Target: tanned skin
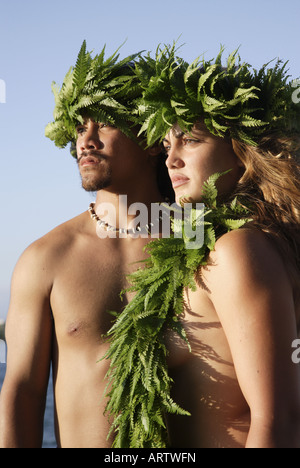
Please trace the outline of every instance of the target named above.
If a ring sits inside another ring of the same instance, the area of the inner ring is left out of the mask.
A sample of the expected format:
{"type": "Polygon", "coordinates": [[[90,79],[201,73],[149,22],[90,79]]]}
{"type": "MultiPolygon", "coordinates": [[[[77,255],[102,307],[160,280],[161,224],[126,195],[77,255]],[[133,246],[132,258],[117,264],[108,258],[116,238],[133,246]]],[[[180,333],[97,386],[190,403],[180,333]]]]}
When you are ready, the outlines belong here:
{"type": "MultiPolygon", "coordinates": [[[[191,417],[171,416],[167,423],[173,447],[234,448],[300,448],[300,367],[292,362],[292,342],[297,336],[297,323],[300,315],[299,292],[300,284],[299,271],[291,275],[291,266],[286,263],[273,243],[262,232],[248,227],[226,234],[217,241],[215,251],[211,252],[208,266],[200,270],[197,276],[197,291],[185,290],[185,308],[183,321],[192,349],[190,354],[185,344],[171,334],[168,338],[170,375],[174,378],[173,393],[174,400],[192,413],[191,417]]],[[[199,123],[190,135],[174,130],[167,136],[164,142],[168,155],[167,164],[178,202],[181,196],[187,196],[196,201],[201,201],[201,188],[203,183],[211,174],[232,170],[218,180],[218,188],[221,196],[232,192],[243,171],[242,164],[233,151],[229,141],[211,135],[203,125],[199,123]]]]}
{"type": "MultiPolygon", "coordinates": [[[[288,268],[275,247],[262,233],[248,228],[227,234],[217,241],[215,252],[211,253],[208,267],[199,271],[197,292],[185,291],[186,305],[183,320],[192,348],[192,354],[177,337],[171,334],[167,337],[169,370],[174,380],[173,395],[175,401],[191,412],[191,417],[170,416],[168,423],[171,445],[177,447],[299,447],[300,435],[300,384],[299,367],[291,361],[291,345],[297,334],[296,323],[300,310],[296,297],[299,290],[299,275],[290,276],[288,268]]],[[[127,296],[122,304],[118,294],[126,285],[126,274],[136,268],[132,263],[143,258],[142,248],[148,239],[99,239],[90,215],[86,212],[51,232],[28,248],[17,265],[12,282],[12,297],[7,324],[8,355],[7,372],[0,399],[0,445],[4,447],[37,447],[41,445],[43,418],[50,364],[52,360],[54,375],[57,444],[61,447],[109,447],[112,442],[106,440],[110,422],[103,415],[106,400],[102,398],[105,386],[104,377],[108,362],[95,362],[104,355],[107,345],[102,337],[112,323],[108,310],[120,311],[131,297],[127,296]]],[[[162,200],[155,185],[152,155],[139,149],[133,152],[133,143],[117,130],[88,121],[78,131],[77,149],[83,185],[89,191],[98,186],[96,208],[104,201],[118,206],[119,194],[128,194],[129,204],[135,201],[146,203],[162,200]]],[[[219,180],[219,192],[224,195],[233,189],[243,170],[229,143],[211,135],[201,127],[191,135],[170,134],[165,143],[168,156],[167,164],[178,201],[183,194],[201,201],[200,187],[210,174],[232,169],[230,173],[219,180]]]]}
{"type": "MultiPolygon", "coordinates": [[[[43,421],[50,367],[52,363],[55,401],[55,428],[58,447],[67,448],[111,447],[111,439],[107,440],[109,421],[103,414],[107,402],[103,396],[107,382],[103,379],[110,365],[106,360],[98,362],[105,355],[108,345],[103,337],[113,323],[109,311],[120,312],[130,299],[130,295],[126,294],[122,303],[119,293],[127,286],[126,275],[137,268],[136,262],[146,258],[143,249],[150,239],[126,237],[122,238],[108,236],[102,240],[97,234],[95,224],[88,211],[58,227],[30,246],[21,257],[15,269],[12,281],[11,300],[6,327],[6,336],[8,348],[7,371],[1,394],[0,405],[0,447],[35,448],[41,447],[43,435],[43,421]]],[[[144,203],[150,209],[150,203],[163,201],[157,186],[155,158],[160,150],[155,148],[144,149],[116,128],[86,120],[85,124],[79,127],[77,145],[78,162],[83,187],[90,191],[97,191],[95,212],[103,202],[112,204],[119,215],[119,194],[128,195],[128,206],[135,202],[144,203]]],[[[113,225],[116,221],[109,211],[103,219],[113,225]]],[[[128,222],[135,216],[126,216],[128,222]]]]}

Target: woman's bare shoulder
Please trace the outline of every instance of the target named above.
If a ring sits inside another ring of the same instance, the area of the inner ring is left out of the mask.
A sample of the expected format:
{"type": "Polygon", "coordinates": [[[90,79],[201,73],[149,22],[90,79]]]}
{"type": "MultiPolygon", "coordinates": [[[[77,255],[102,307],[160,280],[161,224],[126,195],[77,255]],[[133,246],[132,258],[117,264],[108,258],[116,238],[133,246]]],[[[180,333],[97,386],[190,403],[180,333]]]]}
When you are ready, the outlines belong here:
{"type": "Polygon", "coordinates": [[[211,282],[225,281],[229,285],[253,285],[254,288],[260,285],[269,288],[276,288],[276,284],[281,287],[285,286],[287,290],[292,287],[291,281],[286,264],[275,244],[270,240],[266,234],[261,231],[254,229],[245,228],[227,233],[217,240],[214,251],[211,252],[209,258],[209,266],[204,274],[211,282]]]}

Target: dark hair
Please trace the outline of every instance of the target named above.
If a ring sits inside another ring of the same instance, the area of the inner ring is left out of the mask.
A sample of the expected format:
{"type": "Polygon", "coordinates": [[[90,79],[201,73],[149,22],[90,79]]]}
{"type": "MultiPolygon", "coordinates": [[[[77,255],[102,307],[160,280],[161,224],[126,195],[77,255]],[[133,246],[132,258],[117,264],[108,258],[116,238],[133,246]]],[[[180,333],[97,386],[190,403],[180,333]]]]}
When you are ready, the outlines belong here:
{"type": "Polygon", "coordinates": [[[161,194],[164,198],[168,199],[170,203],[174,203],[175,201],[175,195],[170,178],[168,172],[168,170],[165,163],[167,158],[165,151],[163,151],[159,154],[158,158],[157,169],[157,182],[159,190],[161,194]]]}

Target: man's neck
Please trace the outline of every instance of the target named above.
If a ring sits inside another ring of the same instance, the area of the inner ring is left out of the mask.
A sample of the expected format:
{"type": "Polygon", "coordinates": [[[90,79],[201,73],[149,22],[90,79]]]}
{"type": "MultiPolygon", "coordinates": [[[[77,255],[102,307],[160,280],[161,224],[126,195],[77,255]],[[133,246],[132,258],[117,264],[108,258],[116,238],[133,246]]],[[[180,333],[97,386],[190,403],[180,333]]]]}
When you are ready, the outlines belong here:
{"type": "Polygon", "coordinates": [[[130,224],[142,210],[145,223],[149,223],[151,220],[151,205],[157,203],[161,203],[165,201],[157,188],[151,188],[151,190],[134,191],[127,194],[118,194],[104,189],[97,192],[96,202],[94,209],[98,216],[104,221],[110,225],[118,229],[126,229],[130,224]],[[146,214],[148,215],[146,220],[146,214]]]}

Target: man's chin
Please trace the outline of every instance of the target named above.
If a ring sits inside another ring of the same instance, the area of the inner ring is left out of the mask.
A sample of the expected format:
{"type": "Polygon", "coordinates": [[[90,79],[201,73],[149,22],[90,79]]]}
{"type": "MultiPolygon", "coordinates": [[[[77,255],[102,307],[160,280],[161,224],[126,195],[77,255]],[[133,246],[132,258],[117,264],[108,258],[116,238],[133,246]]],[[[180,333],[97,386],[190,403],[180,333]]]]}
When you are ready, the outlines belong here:
{"type": "Polygon", "coordinates": [[[82,188],[87,192],[96,192],[104,189],[110,186],[108,185],[110,184],[93,184],[87,183],[89,184],[83,183],[82,184],[82,188]]]}
{"type": "Polygon", "coordinates": [[[108,188],[111,184],[111,179],[102,180],[91,178],[82,178],[82,187],[85,191],[90,192],[96,192],[103,189],[108,188]]]}

